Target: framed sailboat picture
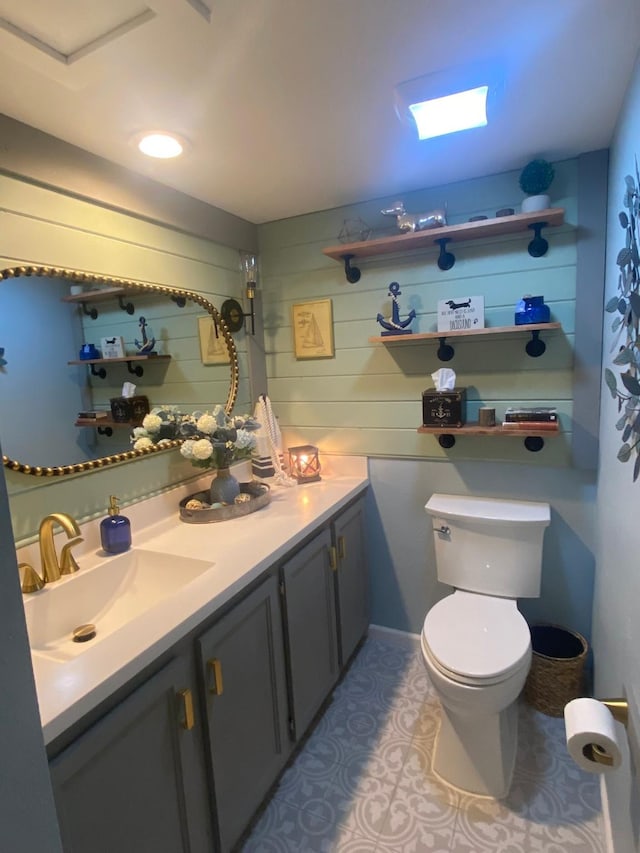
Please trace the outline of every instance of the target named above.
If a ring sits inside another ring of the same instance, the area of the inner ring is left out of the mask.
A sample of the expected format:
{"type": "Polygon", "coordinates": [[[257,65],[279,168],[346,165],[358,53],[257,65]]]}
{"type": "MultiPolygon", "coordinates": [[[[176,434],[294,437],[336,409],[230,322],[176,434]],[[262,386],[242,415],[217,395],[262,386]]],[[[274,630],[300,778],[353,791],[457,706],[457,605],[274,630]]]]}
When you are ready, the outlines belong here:
{"type": "Polygon", "coordinates": [[[292,304],[292,324],[294,344],[294,352],[296,359],[330,358],[335,355],[333,335],[332,304],[331,299],[292,304]]]}
{"type": "Polygon", "coordinates": [[[207,316],[205,317],[198,317],[198,328],[202,365],[208,365],[229,363],[230,357],[227,347],[221,332],[215,328],[212,317],[207,316]]]}

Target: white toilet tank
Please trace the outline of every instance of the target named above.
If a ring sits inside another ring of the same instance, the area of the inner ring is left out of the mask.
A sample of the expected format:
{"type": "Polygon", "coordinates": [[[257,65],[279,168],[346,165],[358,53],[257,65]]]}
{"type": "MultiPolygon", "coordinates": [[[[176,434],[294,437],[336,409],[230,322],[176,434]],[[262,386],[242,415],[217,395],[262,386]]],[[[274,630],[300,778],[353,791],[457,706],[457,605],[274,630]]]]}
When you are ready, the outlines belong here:
{"type": "Polygon", "coordinates": [[[434,494],[424,507],[431,518],[434,535],[438,580],[459,589],[511,598],[538,597],[540,593],[543,535],[550,522],[550,506],[542,502],[519,501],[441,494],[434,494]]]}

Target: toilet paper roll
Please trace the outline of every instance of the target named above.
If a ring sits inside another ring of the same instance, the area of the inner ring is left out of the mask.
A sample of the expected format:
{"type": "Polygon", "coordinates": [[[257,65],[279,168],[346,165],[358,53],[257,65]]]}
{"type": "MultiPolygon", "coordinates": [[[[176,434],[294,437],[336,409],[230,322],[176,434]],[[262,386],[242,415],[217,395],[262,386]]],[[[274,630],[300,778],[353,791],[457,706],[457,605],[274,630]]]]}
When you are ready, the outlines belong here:
{"type": "Polygon", "coordinates": [[[599,701],[589,698],[580,698],[571,701],[565,706],[564,713],[567,748],[575,763],[582,769],[591,773],[605,773],[616,769],[622,763],[622,754],[617,725],[608,708],[599,701]]]}

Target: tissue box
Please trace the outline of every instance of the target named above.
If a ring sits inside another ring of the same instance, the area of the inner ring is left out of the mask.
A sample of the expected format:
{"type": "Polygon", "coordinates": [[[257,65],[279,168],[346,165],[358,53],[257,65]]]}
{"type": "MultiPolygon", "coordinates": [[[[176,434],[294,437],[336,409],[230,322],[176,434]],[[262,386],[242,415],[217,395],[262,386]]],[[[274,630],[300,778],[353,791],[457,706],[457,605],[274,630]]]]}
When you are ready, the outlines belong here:
{"type": "Polygon", "coordinates": [[[131,421],[133,413],[131,402],[133,398],[121,397],[110,398],[110,405],[113,421],[117,423],[127,423],[131,421]]]}
{"type": "Polygon", "coordinates": [[[150,407],[148,398],[143,395],[137,395],[130,398],[131,402],[132,415],[131,419],[133,424],[137,426],[141,424],[146,414],[150,413],[150,407]]]}
{"type": "Polygon", "coordinates": [[[423,419],[423,426],[444,426],[459,427],[465,424],[466,418],[465,408],[466,404],[466,388],[454,388],[453,390],[441,391],[432,388],[424,391],[422,395],[423,419]]]}
{"type": "Polygon", "coordinates": [[[113,421],[117,423],[131,423],[138,426],[142,421],[145,415],[150,411],[148,397],[141,395],[135,395],[131,397],[116,397],[110,399],[110,404],[113,421]]]}

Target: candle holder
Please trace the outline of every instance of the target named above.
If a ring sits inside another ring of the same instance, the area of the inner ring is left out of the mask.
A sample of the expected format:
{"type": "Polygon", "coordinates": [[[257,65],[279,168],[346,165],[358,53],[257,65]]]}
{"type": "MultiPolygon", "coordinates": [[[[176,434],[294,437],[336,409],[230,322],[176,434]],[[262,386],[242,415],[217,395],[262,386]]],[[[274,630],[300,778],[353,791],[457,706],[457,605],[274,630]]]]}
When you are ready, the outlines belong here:
{"type": "Polygon", "coordinates": [[[320,472],[321,468],[318,456],[318,448],[311,445],[304,445],[295,447],[288,448],[290,474],[300,483],[314,482],[321,479],[320,472]]]}

